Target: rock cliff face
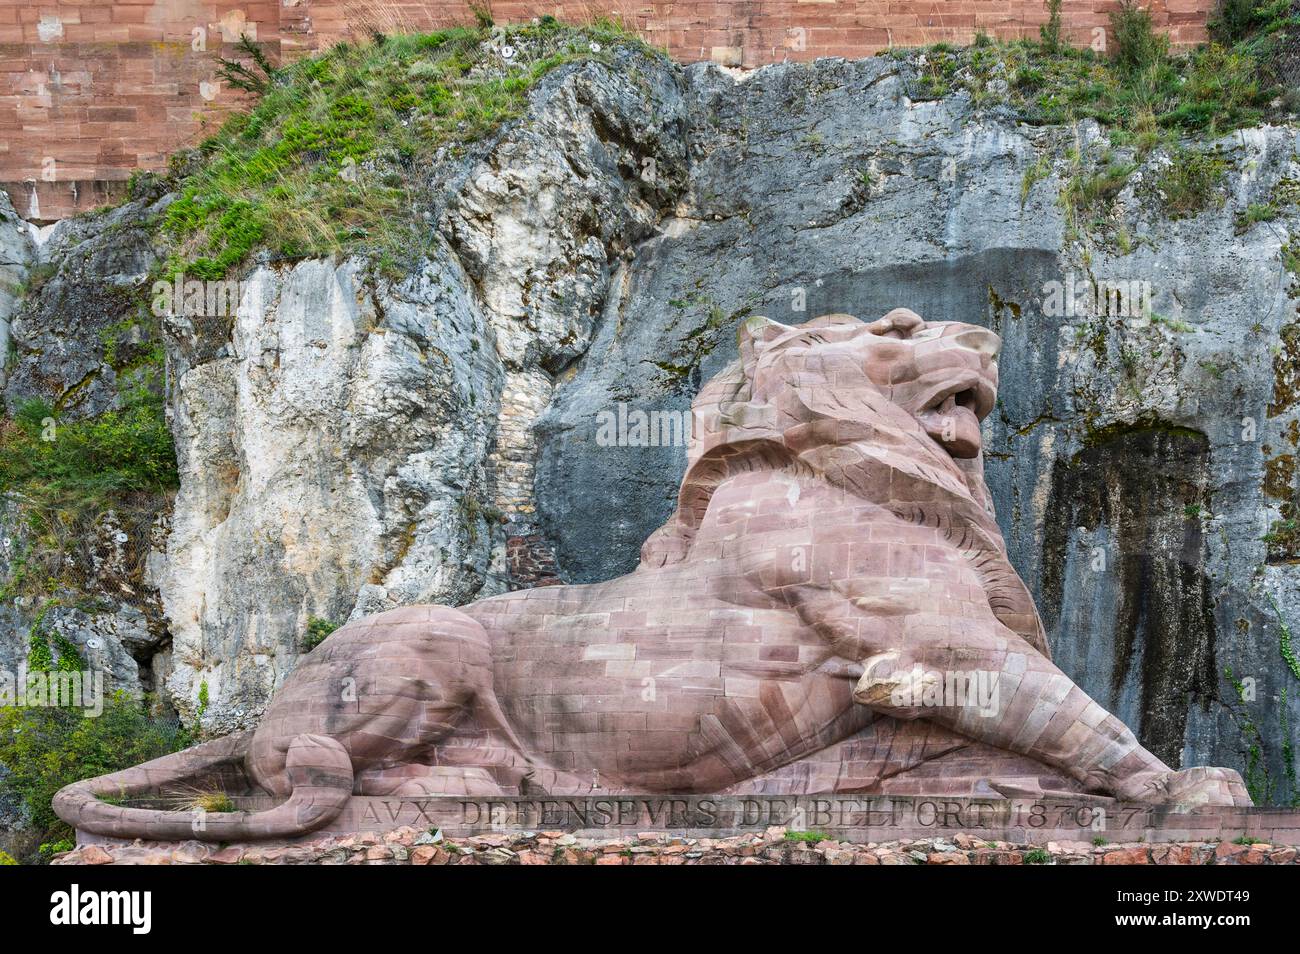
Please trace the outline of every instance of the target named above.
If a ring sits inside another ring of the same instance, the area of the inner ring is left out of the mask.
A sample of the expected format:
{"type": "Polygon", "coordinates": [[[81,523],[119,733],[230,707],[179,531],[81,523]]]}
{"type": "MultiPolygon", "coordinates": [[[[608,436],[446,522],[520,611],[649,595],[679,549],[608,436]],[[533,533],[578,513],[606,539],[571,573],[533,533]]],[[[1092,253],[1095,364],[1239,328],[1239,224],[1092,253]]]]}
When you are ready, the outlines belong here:
{"type": "Polygon", "coordinates": [[[177,365],[174,401],[181,485],[158,585],[173,637],[173,669],[166,687],[181,710],[195,715],[201,692],[213,701],[203,725],[223,730],[254,722],[279,679],[292,667],[311,617],[332,620],[412,602],[472,600],[481,592],[493,556],[483,508],[487,457],[499,408],[502,368],[488,356],[490,332],[460,268],[450,259],[431,263],[396,285],[371,285],[362,263],[307,261],[287,270],[258,269],[249,276],[226,354],[193,366],[177,365]]]}
{"type": "MultiPolygon", "coordinates": [[[[299,652],[308,625],[412,602],[463,603],[512,586],[597,580],[632,569],[642,540],[670,513],[686,448],[597,440],[604,414],[685,411],[698,386],[735,356],[734,328],[752,313],[794,324],[829,311],[872,317],[903,304],[930,318],[984,322],[1004,336],[1001,400],[985,429],[988,477],[1014,562],[1036,595],[1058,663],[1172,764],[1228,764],[1273,780],[1275,798],[1290,798],[1283,740],[1300,719],[1300,683],[1285,661],[1286,621],[1300,619],[1300,539],[1295,528],[1300,350],[1289,239],[1300,220],[1296,129],[1250,128],[1211,144],[1225,171],[1200,209],[1174,208],[1167,188],[1168,152],[1154,151],[1094,215],[1060,198],[1113,157],[1098,127],[1029,127],[960,93],[937,100],[911,99],[913,63],[892,58],[769,67],[743,75],[640,58],[559,68],[533,92],[527,114],[429,180],[436,253],[400,277],[358,260],[261,263],[240,277],[237,313],[217,330],[180,318],[162,323],[168,400],[181,481],[173,504],[150,525],[125,530],[144,558],[132,594],[107,588],[104,603],[62,623],[76,645],[119,646],[139,670],[119,677],[130,688],[161,688],[180,713],[214,732],[252,724],[299,652]],[[1279,214],[1265,221],[1241,213],[1268,202],[1279,214]]],[[[6,401],[44,395],[72,413],[95,413],[121,399],[101,332],[123,321],[118,291],[142,280],[152,260],[150,221],[169,198],[146,194],[110,213],[62,224],[37,251],[7,210],[0,210],[0,269],[42,272],[13,319],[6,401]]],[[[5,666],[23,651],[32,608],[6,606],[0,626],[5,666]]]]}

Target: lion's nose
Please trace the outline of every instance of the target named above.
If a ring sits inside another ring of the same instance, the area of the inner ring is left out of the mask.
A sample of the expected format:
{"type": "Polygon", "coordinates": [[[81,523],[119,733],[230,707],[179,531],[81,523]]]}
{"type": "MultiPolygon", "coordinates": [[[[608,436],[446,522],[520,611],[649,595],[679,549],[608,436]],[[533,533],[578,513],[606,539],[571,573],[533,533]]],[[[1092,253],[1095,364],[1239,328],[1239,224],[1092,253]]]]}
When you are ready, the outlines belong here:
{"type": "Polygon", "coordinates": [[[907,339],[917,330],[925,326],[925,322],[918,314],[911,310],[903,307],[899,307],[892,310],[868,326],[868,330],[872,333],[884,337],[907,339]]]}

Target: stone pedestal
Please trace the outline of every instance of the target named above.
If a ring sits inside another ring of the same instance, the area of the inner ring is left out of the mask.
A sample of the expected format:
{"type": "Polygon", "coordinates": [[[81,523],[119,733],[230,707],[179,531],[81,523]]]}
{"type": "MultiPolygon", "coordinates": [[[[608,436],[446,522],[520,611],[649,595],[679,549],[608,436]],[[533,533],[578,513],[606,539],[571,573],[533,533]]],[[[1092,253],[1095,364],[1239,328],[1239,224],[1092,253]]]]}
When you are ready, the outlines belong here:
{"type": "MultiPolygon", "coordinates": [[[[1230,842],[1244,837],[1275,845],[1300,845],[1300,811],[1287,809],[1219,807],[1191,813],[1175,813],[1147,805],[1113,803],[1103,799],[1043,800],[952,797],[849,795],[795,796],[747,795],[596,795],[568,797],[353,797],[334,822],[297,840],[365,832],[381,833],[407,827],[439,830],[451,838],[477,834],[561,831],[585,838],[607,839],[661,831],[688,838],[721,838],[764,831],[773,827],[818,834],[843,843],[878,843],[968,835],[981,840],[1041,845],[1053,842],[1230,842]]],[[[235,799],[241,810],[256,811],[271,808],[274,802],[261,796],[235,799]]],[[[122,844],[126,841],[79,832],[78,844],[122,844]]]]}

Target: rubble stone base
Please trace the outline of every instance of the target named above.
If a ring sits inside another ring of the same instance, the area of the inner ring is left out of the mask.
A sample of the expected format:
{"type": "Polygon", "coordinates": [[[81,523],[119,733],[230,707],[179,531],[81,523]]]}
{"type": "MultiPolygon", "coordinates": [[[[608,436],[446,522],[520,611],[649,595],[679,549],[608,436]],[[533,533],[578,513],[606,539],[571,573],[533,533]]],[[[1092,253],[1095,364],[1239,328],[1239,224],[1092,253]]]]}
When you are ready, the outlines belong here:
{"type": "Polygon", "coordinates": [[[495,865],[778,865],[782,864],[843,865],[1018,865],[1027,864],[1138,865],[1296,864],[1298,849],[1262,843],[1204,842],[1097,844],[1086,842],[1053,842],[1037,847],[1000,841],[984,841],[960,832],[949,837],[859,844],[819,839],[816,832],[792,832],[782,827],[726,838],[687,838],[667,832],[646,832],[615,839],[587,839],[558,831],[493,833],[446,839],[436,831],[405,827],[382,833],[367,832],[278,845],[220,846],[193,841],[174,843],[137,841],[128,845],[89,844],[55,857],[53,864],[222,865],[238,864],[495,865]]]}

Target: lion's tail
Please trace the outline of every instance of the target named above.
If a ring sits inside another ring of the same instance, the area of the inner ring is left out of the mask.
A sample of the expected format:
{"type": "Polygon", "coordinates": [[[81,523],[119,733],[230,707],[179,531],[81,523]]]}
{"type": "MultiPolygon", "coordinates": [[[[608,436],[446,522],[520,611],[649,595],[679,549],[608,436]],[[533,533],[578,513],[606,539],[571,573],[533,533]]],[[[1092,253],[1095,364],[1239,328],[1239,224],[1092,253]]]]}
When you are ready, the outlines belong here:
{"type": "Polygon", "coordinates": [[[251,743],[252,732],[240,732],[118,772],[68,785],[55,794],[52,807],[61,819],[78,830],[106,836],[131,839],[224,841],[254,838],[294,837],[324,826],[338,815],[352,795],[354,776],[351,760],[342,744],[328,736],[301,734],[292,739],[286,754],[286,773],[292,791],[286,802],[265,811],[249,812],[172,811],[121,806],[103,799],[157,795],[197,777],[219,775],[223,772],[241,772],[251,743]]]}

